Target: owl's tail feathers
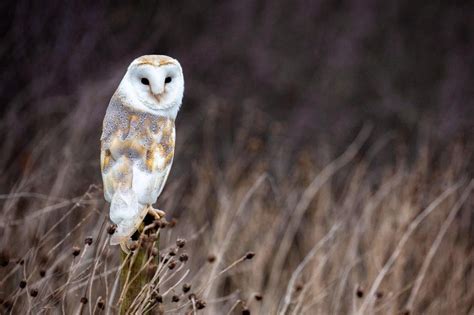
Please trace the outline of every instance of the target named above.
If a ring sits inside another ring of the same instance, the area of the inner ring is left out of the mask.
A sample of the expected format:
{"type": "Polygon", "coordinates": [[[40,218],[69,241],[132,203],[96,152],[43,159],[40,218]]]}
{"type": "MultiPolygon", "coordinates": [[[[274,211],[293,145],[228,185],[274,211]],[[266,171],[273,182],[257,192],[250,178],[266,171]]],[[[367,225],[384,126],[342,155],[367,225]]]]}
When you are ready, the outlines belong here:
{"type": "Polygon", "coordinates": [[[111,245],[123,244],[127,242],[139,226],[143,218],[142,217],[143,210],[146,206],[140,204],[134,191],[129,188],[118,188],[114,194],[111,201],[110,212],[110,218],[117,226],[117,228],[110,240],[111,245]]]}

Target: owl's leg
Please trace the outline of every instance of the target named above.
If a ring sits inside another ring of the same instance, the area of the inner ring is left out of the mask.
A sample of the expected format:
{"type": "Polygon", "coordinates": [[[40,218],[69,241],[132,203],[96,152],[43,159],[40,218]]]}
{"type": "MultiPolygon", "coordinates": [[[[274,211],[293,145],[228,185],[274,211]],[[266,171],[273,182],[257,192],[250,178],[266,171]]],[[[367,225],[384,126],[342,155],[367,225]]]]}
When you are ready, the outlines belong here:
{"type": "Polygon", "coordinates": [[[161,210],[153,208],[151,205],[148,205],[147,211],[148,211],[147,213],[154,217],[157,221],[165,216],[165,212],[161,210]]]}

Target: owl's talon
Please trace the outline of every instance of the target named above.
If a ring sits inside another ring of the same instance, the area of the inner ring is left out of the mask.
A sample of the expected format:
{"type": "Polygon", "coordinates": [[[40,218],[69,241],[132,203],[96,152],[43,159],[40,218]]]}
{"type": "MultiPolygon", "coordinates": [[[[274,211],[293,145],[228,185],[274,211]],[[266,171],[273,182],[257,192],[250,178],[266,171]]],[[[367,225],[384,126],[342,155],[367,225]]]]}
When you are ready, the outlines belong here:
{"type": "Polygon", "coordinates": [[[161,210],[153,208],[152,206],[148,206],[148,211],[147,213],[154,217],[155,220],[159,220],[165,217],[165,212],[161,210]]]}

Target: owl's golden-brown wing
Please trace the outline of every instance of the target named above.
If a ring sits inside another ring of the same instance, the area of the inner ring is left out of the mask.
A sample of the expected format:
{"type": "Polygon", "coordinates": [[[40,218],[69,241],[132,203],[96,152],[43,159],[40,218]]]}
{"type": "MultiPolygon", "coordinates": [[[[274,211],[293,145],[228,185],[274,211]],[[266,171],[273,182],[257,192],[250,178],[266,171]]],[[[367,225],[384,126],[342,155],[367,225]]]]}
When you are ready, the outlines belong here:
{"type": "Polygon", "coordinates": [[[101,142],[101,154],[100,158],[101,170],[104,188],[104,196],[106,200],[110,202],[115,192],[119,187],[128,188],[132,188],[133,172],[133,160],[128,156],[124,154],[120,155],[120,151],[126,151],[127,144],[122,141],[119,133],[112,135],[109,143],[101,142]]]}
{"type": "Polygon", "coordinates": [[[129,154],[132,142],[128,141],[124,141],[130,132],[130,122],[132,117],[125,107],[113,97],[107,109],[103,124],[103,131],[100,139],[101,143],[101,150],[100,163],[104,187],[104,196],[106,200],[110,202],[115,191],[120,186],[131,188],[133,172],[133,163],[132,158],[129,154]]]}

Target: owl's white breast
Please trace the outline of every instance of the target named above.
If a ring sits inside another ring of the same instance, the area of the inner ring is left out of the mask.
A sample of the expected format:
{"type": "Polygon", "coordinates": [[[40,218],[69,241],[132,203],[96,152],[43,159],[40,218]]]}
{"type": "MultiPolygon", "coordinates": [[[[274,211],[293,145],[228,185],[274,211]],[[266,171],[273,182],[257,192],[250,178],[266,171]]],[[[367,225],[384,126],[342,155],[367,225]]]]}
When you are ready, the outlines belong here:
{"type": "Polygon", "coordinates": [[[133,168],[133,175],[132,190],[136,193],[139,203],[144,204],[154,204],[161,193],[169,173],[171,167],[171,163],[162,171],[158,171],[150,173],[142,170],[141,168],[136,165],[133,168]]]}

